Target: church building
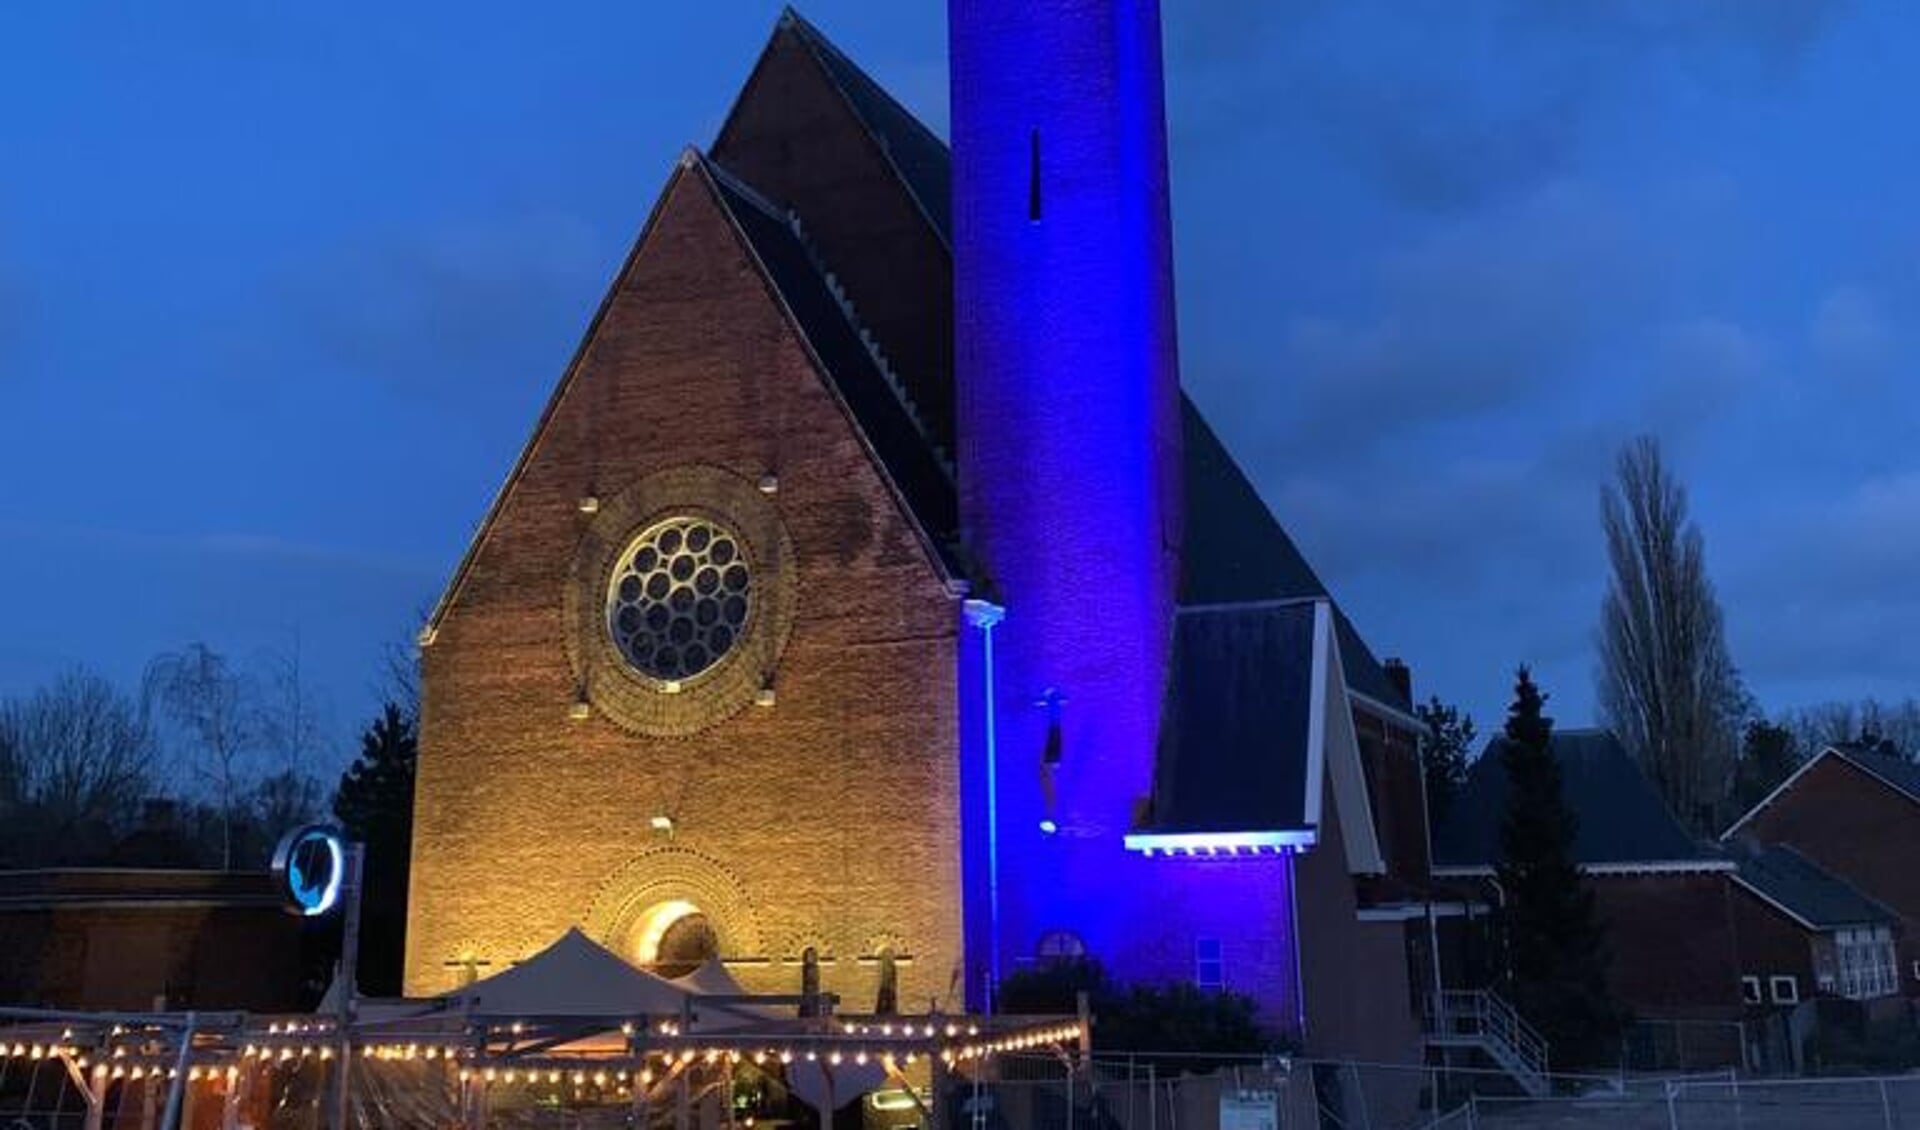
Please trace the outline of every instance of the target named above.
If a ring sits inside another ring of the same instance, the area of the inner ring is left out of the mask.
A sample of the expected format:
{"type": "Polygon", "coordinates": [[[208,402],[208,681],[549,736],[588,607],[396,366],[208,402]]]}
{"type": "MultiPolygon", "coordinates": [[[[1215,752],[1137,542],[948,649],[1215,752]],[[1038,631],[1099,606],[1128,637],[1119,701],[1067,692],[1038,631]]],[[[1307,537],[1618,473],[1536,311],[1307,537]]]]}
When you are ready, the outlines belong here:
{"type": "Polygon", "coordinates": [[[1427,820],[1406,668],[1377,660],[1179,384],[1159,17],[1152,0],[951,0],[951,148],[795,12],[784,13],[711,146],[682,154],[424,632],[422,715],[406,975],[408,995],[433,995],[533,954],[573,927],[640,966],[677,974],[715,956],[752,992],[796,992],[806,965],[850,1012],[870,1011],[886,969],[905,1009],[990,1009],[1000,980],[1040,962],[1088,954],[1124,981],[1186,981],[1254,996],[1264,1022],[1318,1055],[1418,1061],[1416,1003],[1430,983],[1427,820]]]}

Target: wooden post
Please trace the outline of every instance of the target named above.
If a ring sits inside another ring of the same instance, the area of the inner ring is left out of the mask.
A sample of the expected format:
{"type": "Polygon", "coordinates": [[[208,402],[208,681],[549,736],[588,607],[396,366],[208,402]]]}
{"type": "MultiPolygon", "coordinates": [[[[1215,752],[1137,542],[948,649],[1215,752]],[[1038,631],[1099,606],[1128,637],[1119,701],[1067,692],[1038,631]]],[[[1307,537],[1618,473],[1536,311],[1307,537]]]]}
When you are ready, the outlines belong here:
{"type": "Polygon", "coordinates": [[[84,1130],[102,1130],[104,1122],[104,1108],[109,1085],[109,1079],[104,1067],[97,1067],[83,1092],[87,1106],[84,1122],[84,1130]]]}
{"type": "Polygon", "coordinates": [[[928,1055],[931,1094],[926,1125],[928,1130],[948,1130],[949,1095],[951,1086],[950,1072],[944,1057],[936,1050],[928,1055]]]}
{"type": "Polygon", "coordinates": [[[650,1099],[648,1085],[642,1082],[643,1069],[636,1069],[632,1077],[631,1100],[631,1123],[635,1130],[647,1130],[650,1122],[650,1099]]]}
{"type": "Polygon", "coordinates": [[[477,1072],[469,1077],[469,1101],[466,1112],[466,1122],[467,1130],[484,1130],[488,1116],[488,1089],[485,1079],[477,1072]]]}
{"type": "Polygon", "coordinates": [[[238,1130],[242,1103],[249,1084],[250,1072],[242,1069],[226,1080],[227,1084],[222,1113],[222,1130],[238,1130]]]}

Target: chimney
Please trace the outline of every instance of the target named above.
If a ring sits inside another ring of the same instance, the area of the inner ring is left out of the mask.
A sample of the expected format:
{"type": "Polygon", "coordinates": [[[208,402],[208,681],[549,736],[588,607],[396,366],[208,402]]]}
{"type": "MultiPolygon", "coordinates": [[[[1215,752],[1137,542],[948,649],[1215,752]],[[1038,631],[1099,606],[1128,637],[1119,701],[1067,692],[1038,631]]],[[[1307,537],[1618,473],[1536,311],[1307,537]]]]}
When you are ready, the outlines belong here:
{"type": "Polygon", "coordinates": [[[1412,705],[1413,699],[1410,668],[1398,657],[1389,657],[1383,661],[1384,672],[1388,680],[1397,690],[1408,705],[1412,705]]]}

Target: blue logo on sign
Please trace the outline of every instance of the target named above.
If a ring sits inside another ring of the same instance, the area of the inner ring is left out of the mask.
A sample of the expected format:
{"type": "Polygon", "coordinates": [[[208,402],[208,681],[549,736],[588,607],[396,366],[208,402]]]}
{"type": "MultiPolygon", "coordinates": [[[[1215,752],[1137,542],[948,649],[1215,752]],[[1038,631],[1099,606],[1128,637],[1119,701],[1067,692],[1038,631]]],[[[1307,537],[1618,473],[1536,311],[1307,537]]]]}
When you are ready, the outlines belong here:
{"type": "Polygon", "coordinates": [[[274,854],[273,872],[289,911],[307,917],[322,915],[333,909],[339,901],[346,865],[346,845],[339,831],[326,826],[310,825],[293,830],[282,839],[274,854]]]}

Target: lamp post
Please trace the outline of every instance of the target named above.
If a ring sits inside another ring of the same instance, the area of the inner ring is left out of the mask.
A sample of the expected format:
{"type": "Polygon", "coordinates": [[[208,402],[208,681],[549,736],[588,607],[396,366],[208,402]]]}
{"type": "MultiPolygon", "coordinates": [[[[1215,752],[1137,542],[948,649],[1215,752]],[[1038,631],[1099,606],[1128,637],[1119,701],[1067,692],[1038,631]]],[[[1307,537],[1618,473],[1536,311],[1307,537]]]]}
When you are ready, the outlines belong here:
{"type": "Polygon", "coordinates": [[[364,845],[348,842],[339,830],[323,825],[305,825],[285,834],[273,855],[272,869],[287,911],[302,917],[321,917],[340,907],[343,911],[341,952],[335,983],[336,1060],[328,1122],[332,1130],[348,1130],[352,1052],[352,1027],[357,994],[357,955],[360,930],[364,845]]]}
{"type": "Polygon", "coordinates": [[[983,723],[986,799],[987,882],[988,888],[989,952],[984,1012],[994,1015],[1001,968],[1001,940],[999,886],[996,704],[995,697],[993,630],[1006,616],[1005,607],[980,599],[967,599],[962,606],[968,623],[981,631],[983,662],[983,723]]]}

